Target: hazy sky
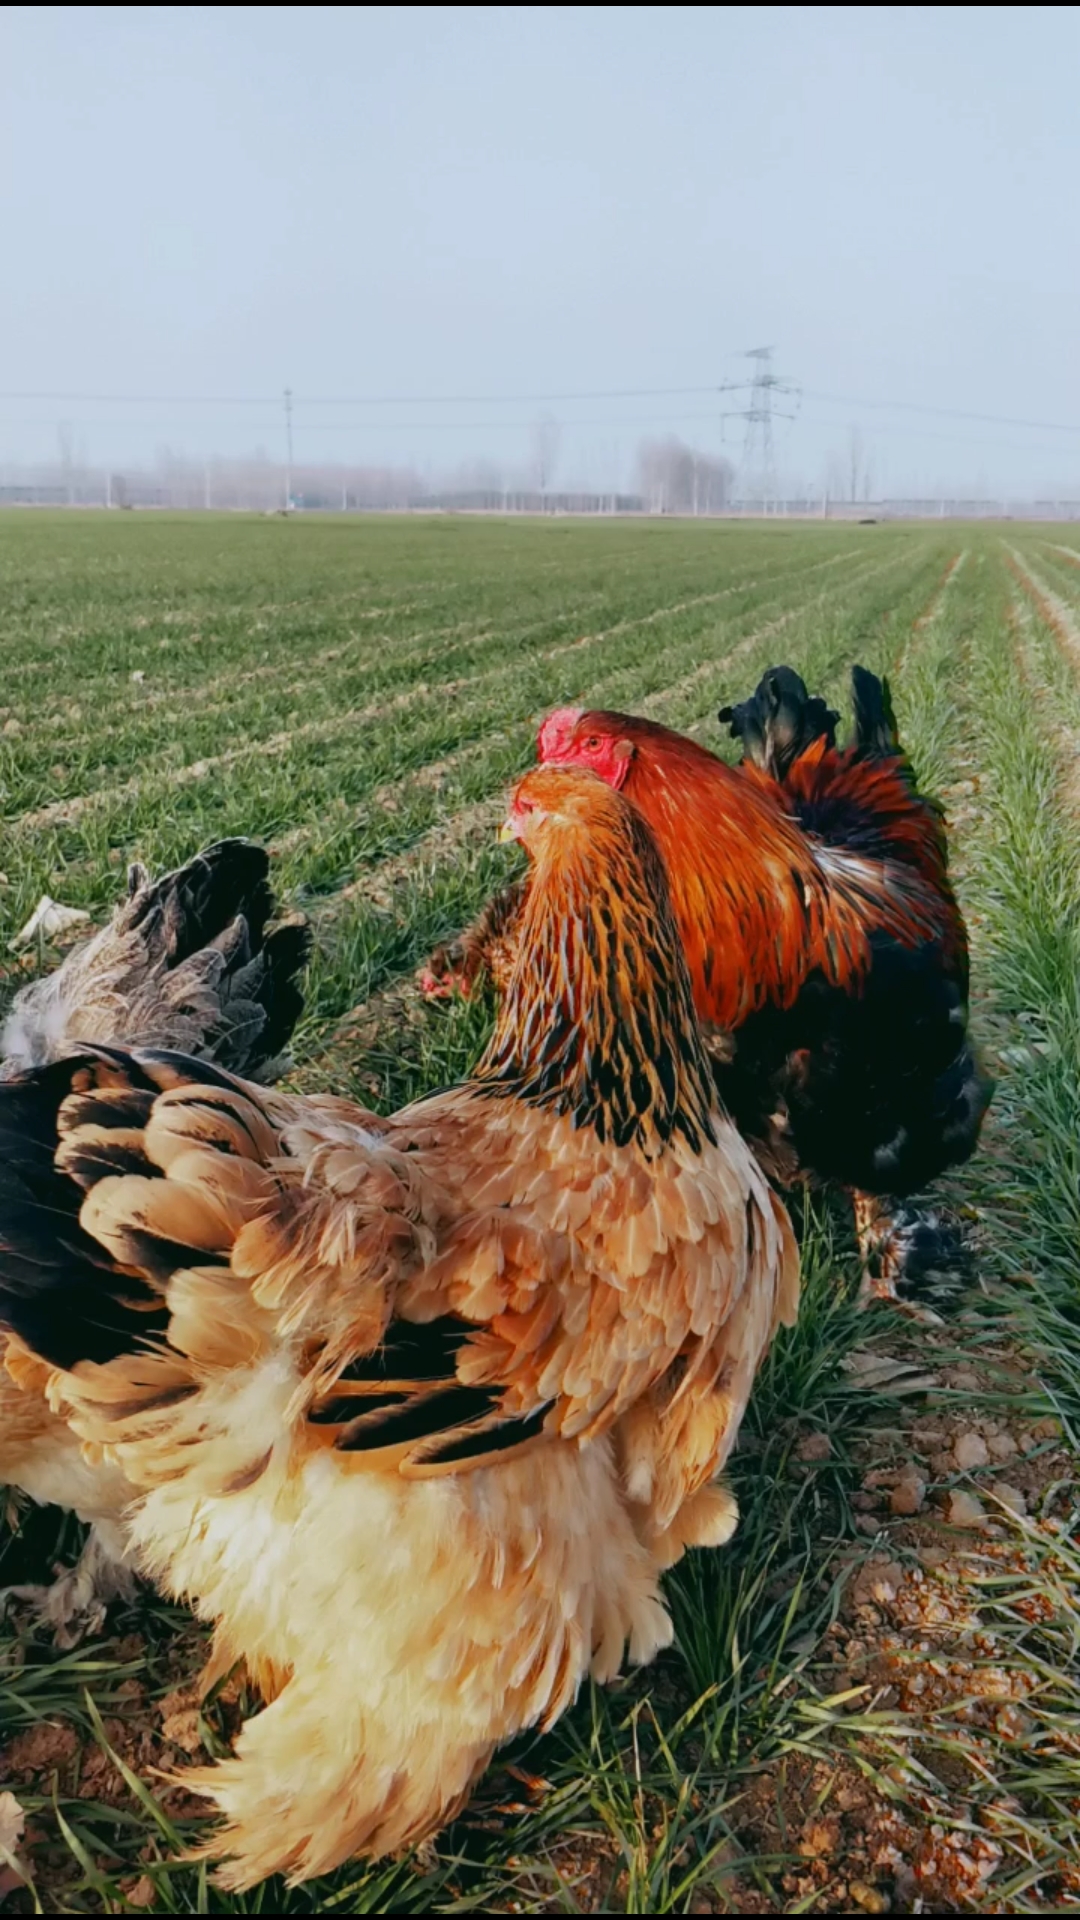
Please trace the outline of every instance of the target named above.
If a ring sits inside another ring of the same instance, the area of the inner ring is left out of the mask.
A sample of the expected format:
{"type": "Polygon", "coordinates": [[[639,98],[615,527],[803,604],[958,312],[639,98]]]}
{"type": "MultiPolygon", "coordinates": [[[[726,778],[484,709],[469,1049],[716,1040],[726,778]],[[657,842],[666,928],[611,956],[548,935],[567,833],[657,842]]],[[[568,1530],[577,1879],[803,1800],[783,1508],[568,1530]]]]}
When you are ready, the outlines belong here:
{"type": "Polygon", "coordinates": [[[281,388],[296,390],[296,458],[411,461],[437,469],[474,456],[526,463],[534,421],[546,409],[560,421],[562,478],[629,475],[638,439],[670,429],[704,448],[739,453],[743,427],[720,423],[719,383],[745,374],[740,349],[776,343],[776,369],[804,387],[798,421],[779,425],[780,465],[816,483],[858,422],[884,490],[971,484],[1080,491],[1080,9],[1072,7],[5,7],[0,22],[0,459],[55,456],[61,422],[93,459],[129,461],[166,445],[193,454],[282,449],[281,388]],[[1012,418],[1014,426],[912,410],[914,406],[1012,418]],[[574,399],[570,395],[681,388],[701,391],[574,399]]]}

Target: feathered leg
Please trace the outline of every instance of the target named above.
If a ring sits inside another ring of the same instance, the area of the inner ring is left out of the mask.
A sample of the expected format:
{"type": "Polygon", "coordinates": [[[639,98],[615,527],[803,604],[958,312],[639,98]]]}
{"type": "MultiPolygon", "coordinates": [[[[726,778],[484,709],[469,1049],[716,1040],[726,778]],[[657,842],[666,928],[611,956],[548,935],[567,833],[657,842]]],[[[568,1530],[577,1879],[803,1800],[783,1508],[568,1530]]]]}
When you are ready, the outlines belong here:
{"type": "Polygon", "coordinates": [[[526,891],[525,880],[509,883],[494,895],[471,926],[454,939],[436,948],[419,977],[420,990],[428,999],[451,998],[455,992],[468,999],[477,983],[488,980],[498,992],[504,991],[513,969],[526,891]]]}
{"type": "Polygon", "coordinates": [[[103,1521],[92,1527],[79,1560],[71,1569],[57,1569],[57,1578],[50,1584],[26,1584],[0,1589],[0,1608],[13,1599],[29,1605],[37,1622],[52,1630],[55,1646],[64,1649],[75,1647],[84,1636],[101,1631],[108,1607],[114,1600],[134,1598],[137,1579],[125,1555],[124,1534],[120,1524],[103,1521]]]}
{"type": "Polygon", "coordinates": [[[851,1193],[855,1235],[863,1277],[860,1296],[863,1300],[876,1299],[896,1299],[895,1277],[889,1262],[882,1263],[880,1241],[881,1202],[875,1196],[853,1189],[851,1193]]]}
{"type": "Polygon", "coordinates": [[[278,1871],[293,1885],[332,1869],[350,1856],[394,1854],[453,1819],[489,1761],[495,1742],[459,1740],[452,1725],[430,1728],[428,1738],[415,1738],[377,1714],[369,1718],[351,1696],[351,1674],[339,1675],[336,1710],[332,1705],[334,1681],[325,1674],[292,1679],[277,1700],[247,1722],[237,1740],[234,1757],[176,1776],[186,1789],[203,1792],[215,1802],[226,1822],[197,1856],[224,1860],[214,1879],[229,1891],[244,1891],[278,1871]]]}
{"type": "Polygon", "coordinates": [[[964,1284],[969,1261],[960,1226],[937,1209],[916,1209],[852,1189],[855,1232],[863,1274],[859,1297],[864,1305],[875,1298],[902,1305],[923,1304],[953,1294],[964,1284]]]}

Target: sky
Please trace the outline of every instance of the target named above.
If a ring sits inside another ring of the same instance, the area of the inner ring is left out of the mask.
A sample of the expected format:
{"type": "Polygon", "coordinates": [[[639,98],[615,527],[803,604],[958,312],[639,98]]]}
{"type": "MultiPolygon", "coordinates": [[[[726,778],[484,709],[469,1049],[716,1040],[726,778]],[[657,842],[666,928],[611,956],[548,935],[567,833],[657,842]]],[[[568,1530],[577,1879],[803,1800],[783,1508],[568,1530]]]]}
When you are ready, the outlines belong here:
{"type": "Polygon", "coordinates": [[[752,371],[747,349],[774,346],[774,372],[798,391],[777,397],[776,448],[780,473],[813,488],[841,483],[856,435],[863,481],[877,494],[969,490],[1080,496],[1080,112],[1080,9],[1071,7],[6,7],[0,10],[0,462],[55,457],[62,443],[96,462],[150,461],[163,446],[192,457],[284,452],[283,388],[293,390],[296,460],[412,465],[435,474],[469,461],[528,471],[540,418],[550,418],[563,483],[626,485],[640,440],[669,433],[739,462],[747,394],[721,388],[752,371]]]}

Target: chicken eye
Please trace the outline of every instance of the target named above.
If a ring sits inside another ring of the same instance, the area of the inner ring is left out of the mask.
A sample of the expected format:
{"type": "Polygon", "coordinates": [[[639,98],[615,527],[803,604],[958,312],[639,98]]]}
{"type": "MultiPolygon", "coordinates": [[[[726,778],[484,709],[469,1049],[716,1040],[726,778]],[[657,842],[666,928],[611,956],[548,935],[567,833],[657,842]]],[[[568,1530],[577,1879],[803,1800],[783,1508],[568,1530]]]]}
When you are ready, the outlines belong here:
{"type": "Polygon", "coordinates": [[[598,736],[592,736],[584,743],[586,751],[595,752],[600,749],[601,742],[598,736]]]}

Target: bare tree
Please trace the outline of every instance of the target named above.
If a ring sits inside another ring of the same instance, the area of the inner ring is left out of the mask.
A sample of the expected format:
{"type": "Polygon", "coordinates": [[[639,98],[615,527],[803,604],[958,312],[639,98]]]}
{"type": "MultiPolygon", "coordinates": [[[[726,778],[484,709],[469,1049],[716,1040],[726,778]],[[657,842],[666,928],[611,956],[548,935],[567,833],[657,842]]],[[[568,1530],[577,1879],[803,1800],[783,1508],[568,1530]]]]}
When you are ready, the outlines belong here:
{"type": "Polygon", "coordinates": [[[710,514],[723,510],[730,496],[734,470],[728,461],[688,447],[673,435],[663,440],[642,442],[638,452],[639,487],[651,511],[657,513],[710,514]]]}
{"type": "Polygon", "coordinates": [[[852,502],[857,501],[859,493],[859,480],[862,456],[862,446],[861,435],[857,427],[853,426],[849,429],[848,444],[848,499],[852,502]]]}
{"type": "Polygon", "coordinates": [[[552,482],[557,463],[561,436],[558,422],[548,414],[537,422],[533,430],[533,459],[537,489],[540,495],[542,511],[546,510],[546,496],[552,482]]]}
{"type": "Polygon", "coordinates": [[[834,451],[828,455],[825,469],[824,490],[833,501],[841,501],[846,497],[847,480],[846,463],[842,454],[834,451]]]}
{"type": "Polygon", "coordinates": [[[62,422],[58,424],[57,433],[60,462],[68,505],[72,504],[74,499],[72,444],[72,429],[70,423],[62,422]]]}

